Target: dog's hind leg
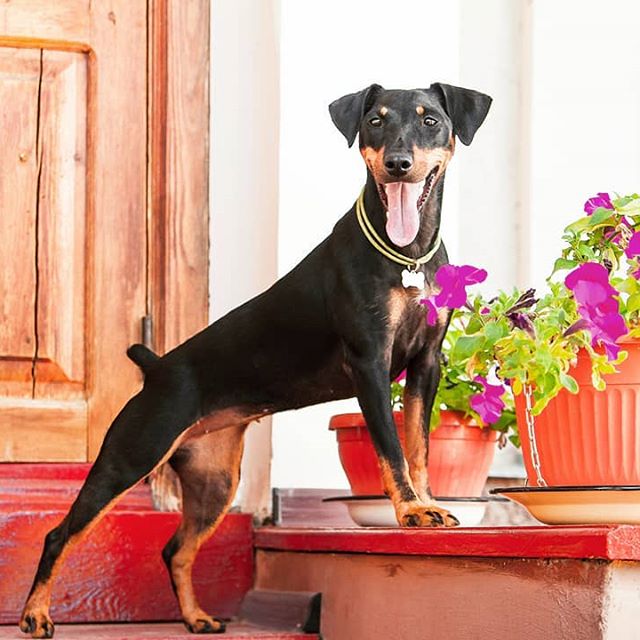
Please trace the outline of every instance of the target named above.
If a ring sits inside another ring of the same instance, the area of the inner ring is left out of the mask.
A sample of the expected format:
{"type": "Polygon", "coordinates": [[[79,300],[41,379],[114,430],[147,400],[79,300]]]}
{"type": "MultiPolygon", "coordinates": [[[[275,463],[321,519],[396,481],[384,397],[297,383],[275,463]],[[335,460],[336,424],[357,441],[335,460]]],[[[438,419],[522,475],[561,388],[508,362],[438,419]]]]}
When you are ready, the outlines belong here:
{"type": "Polygon", "coordinates": [[[190,386],[179,379],[146,388],[128,402],[110,427],[98,456],[87,478],[71,508],[60,524],[48,533],[32,587],[20,620],[20,629],[36,638],[49,638],[53,636],[54,626],[48,613],[53,580],[66,552],[88,532],[120,496],[146,476],[160,463],[169,457],[179,443],[181,434],[197,419],[197,403],[190,386]]]}
{"type": "Polygon", "coordinates": [[[225,629],[224,623],[212,617],[202,610],[195,595],[192,582],[192,567],[200,546],[215,530],[231,504],[239,483],[244,433],[247,425],[243,424],[215,431],[189,441],[177,449],[169,462],[180,478],[182,490],[183,516],[178,529],[164,548],[162,555],[170,574],[172,585],[178,599],[185,626],[193,633],[222,633],[225,629]]]}

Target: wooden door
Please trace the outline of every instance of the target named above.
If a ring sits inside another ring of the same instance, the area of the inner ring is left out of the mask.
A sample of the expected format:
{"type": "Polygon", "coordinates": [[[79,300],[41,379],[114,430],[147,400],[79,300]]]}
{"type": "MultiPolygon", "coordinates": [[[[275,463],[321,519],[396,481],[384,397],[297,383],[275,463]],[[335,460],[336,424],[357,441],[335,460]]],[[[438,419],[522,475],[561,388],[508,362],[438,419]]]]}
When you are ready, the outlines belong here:
{"type": "MultiPolygon", "coordinates": [[[[174,0],[155,3],[144,0],[15,0],[0,4],[0,286],[0,461],[84,461],[95,456],[110,421],[140,383],[140,375],[124,355],[128,345],[141,339],[141,321],[153,307],[165,309],[158,301],[159,292],[172,286],[161,274],[179,272],[180,259],[167,254],[164,229],[175,226],[174,211],[166,209],[171,190],[160,182],[173,178],[166,165],[167,153],[168,75],[158,75],[163,107],[152,106],[147,82],[168,65],[149,56],[167,57],[167,18],[174,0]],[[148,191],[151,185],[164,196],[159,199],[148,191]],[[161,16],[163,29],[153,27],[161,16]]],[[[187,322],[182,334],[188,334],[204,324],[202,296],[196,298],[195,324],[187,322]]],[[[200,238],[207,219],[206,205],[196,229],[190,227],[188,215],[182,234],[200,238]]],[[[193,180],[202,180],[202,172],[194,169],[183,177],[187,188],[193,180]]],[[[206,10],[202,16],[187,15],[186,25],[209,19],[206,10]]],[[[200,289],[206,281],[206,268],[195,277],[200,289]]],[[[163,326],[173,325],[163,312],[163,326]]],[[[190,7],[207,6],[199,0],[190,7]]]]}

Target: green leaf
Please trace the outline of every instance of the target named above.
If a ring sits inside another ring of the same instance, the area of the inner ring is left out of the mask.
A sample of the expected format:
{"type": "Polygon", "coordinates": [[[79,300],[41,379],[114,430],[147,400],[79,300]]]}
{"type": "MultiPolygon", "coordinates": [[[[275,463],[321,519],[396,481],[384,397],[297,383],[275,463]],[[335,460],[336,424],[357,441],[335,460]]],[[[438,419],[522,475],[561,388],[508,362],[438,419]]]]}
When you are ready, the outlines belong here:
{"type": "Polygon", "coordinates": [[[578,265],[578,261],[562,258],[558,258],[554,264],[552,275],[556,273],[557,271],[571,269],[578,265]]]}
{"type": "Polygon", "coordinates": [[[561,385],[565,388],[572,394],[577,394],[579,390],[577,382],[572,376],[567,374],[561,371],[559,377],[561,385]]]}
{"type": "Polygon", "coordinates": [[[615,285],[618,290],[624,293],[632,295],[639,291],[640,287],[637,280],[632,276],[630,276],[615,285]]]}
{"type": "Polygon", "coordinates": [[[484,342],[484,336],[480,335],[468,336],[462,336],[458,337],[452,350],[452,355],[456,360],[465,359],[470,357],[480,350],[484,342]]]}
{"type": "Polygon", "coordinates": [[[469,322],[465,329],[465,333],[468,335],[474,334],[481,330],[483,326],[482,321],[476,317],[472,317],[469,322]]]}
{"type": "Polygon", "coordinates": [[[640,293],[635,293],[637,294],[632,295],[628,298],[627,303],[626,309],[629,314],[634,312],[640,309],[640,293]]]}
{"type": "Polygon", "coordinates": [[[590,217],[586,216],[579,219],[573,223],[566,227],[564,231],[567,233],[578,233],[585,230],[590,227],[590,217]]]}
{"type": "MultiPolygon", "coordinates": [[[[618,211],[627,215],[640,215],[640,198],[636,197],[628,201],[620,206],[618,206],[618,201],[615,201],[615,204],[618,211]]],[[[619,199],[621,200],[627,200],[626,199],[619,199]]]]}
{"type": "Polygon", "coordinates": [[[589,226],[592,227],[596,226],[602,223],[606,220],[615,215],[615,212],[609,209],[602,207],[597,207],[594,211],[590,217],[589,215],[589,226]]]}
{"type": "Polygon", "coordinates": [[[485,327],[485,334],[488,341],[493,344],[508,334],[508,330],[503,323],[493,322],[489,322],[485,327]]]}

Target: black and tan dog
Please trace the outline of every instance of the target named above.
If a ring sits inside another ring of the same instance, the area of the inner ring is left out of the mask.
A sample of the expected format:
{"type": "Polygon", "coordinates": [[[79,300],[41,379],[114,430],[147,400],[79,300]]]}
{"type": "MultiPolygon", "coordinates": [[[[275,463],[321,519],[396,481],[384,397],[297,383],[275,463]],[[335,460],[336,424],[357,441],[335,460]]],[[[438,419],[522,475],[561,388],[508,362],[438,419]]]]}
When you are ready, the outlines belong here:
{"type": "Polygon", "coordinates": [[[19,627],[34,637],[53,637],[54,627],[48,612],[52,582],[66,551],[80,540],[121,495],[167,460],[179,475],[183,496],[183,521],[163,551],[186,626],[194,633],[223,632],[224,624],[202,611],[195,597],[190,572],[199,546],[215,529],[231,503],[238,484],[244,431],[249,422],[268,414],[357,395],[377,451],[386,490],[392,501],[401,527],[456,526],[456,518],[434,504],[429,491],[426,465],[429,418],[439,378],[440,347],[450,317],[441,312],[437,326],[427,326],[419,287],[402,287],[402,265],[384,255],[389,248],[412,259],[433,253],[427,262],[418,266],[429,286],[438,267],[447,261],[446,249],[438,241],[445,171],[454,151],[455,137],[468,146],[487,114],[492,99],[478,92],[435,83],[426,90],[388,91],[377,85],[343,97],[329,105],[333,121],[351,146],[359,132],[360,150],[368,169],[362,204],[364,215],[382,243],[376,250],[355,205],[336,225],[331,235],[288,274],[267,290],[160,358],[138,344],[128,351],[146,374],[143,389],[128,402],[112,424],[87,479],[65,519],[47,535],[35,578],[19,627]],[[405,399],[406,459],[399,443],[392,416],[388,382],[407,368],[405,399]]]}

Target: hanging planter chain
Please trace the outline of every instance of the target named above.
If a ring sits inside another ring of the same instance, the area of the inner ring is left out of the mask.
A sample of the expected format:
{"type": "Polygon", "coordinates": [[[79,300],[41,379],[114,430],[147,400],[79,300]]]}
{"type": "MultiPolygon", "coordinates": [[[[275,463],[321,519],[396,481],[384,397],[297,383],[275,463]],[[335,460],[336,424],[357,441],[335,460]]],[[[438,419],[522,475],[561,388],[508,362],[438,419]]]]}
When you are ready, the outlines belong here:
{"type": "Polygon", "coordinates": [[[535,420],[532,411],[532,390],[529,384],[524,384],[525,406],[525,415],[527,426],[528,435],[530,443],[532,462],[536,475],[537,485],[542,487],[547,486],[547,484],[543,477],[541,469],[539,456],[535,434],[535,420]]]}

